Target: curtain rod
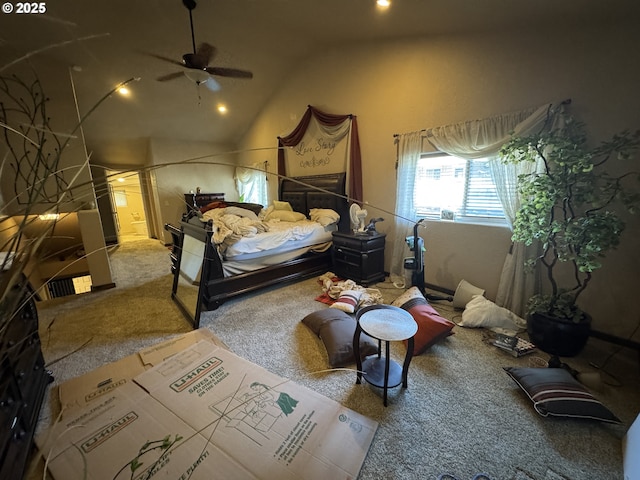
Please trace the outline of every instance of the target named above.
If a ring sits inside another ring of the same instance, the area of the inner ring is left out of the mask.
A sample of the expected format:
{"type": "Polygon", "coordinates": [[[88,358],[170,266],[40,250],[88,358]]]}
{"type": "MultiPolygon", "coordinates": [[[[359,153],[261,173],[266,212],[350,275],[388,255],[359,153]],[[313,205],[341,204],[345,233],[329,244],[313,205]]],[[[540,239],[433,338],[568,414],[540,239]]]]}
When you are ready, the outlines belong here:
{"type": "MultiPolygon", "coordinates": [[[[559,105],[568,105],[572,103],[572,99],[570,97],[559,102],[559,105]]],[[[423,134],[427,134],[425,135],[428,136],[431,129],[423,129],[419,130],[419,133],[423,134]]],[[[397,139],[401,134],[394,133],[393,136],[394,139],[397,139]]]]}
{"type": "MultiPolygon", "coordinates": [[[[418,132],[420,133],[426,133],[427,129],[423,129],[418,132]]],[[[400,134],[393,134],[393,137],[396,138],[402,135],[400,134]]]]}

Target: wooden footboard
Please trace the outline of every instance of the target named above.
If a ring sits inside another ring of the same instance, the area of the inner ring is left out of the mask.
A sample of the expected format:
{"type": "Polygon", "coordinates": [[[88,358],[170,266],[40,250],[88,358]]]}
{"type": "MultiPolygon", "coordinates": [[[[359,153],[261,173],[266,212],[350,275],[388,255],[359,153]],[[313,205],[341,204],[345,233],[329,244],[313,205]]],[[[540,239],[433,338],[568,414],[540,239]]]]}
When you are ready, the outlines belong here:
{"type": "Polygon", "coordinates": [[[270,286],[281,285],[317,275],[322,275],[331,269],[331,255],[330,250],[322,253],[310,253],[303,257],[288,261],[275,266],[267,267],[251,272],[224,278],[211,279],[206,282],[203,294],[203,305],[206,310],[214,310],[219,307],[224,300],[246,293],[270,286]]]}
{"type": "MultiPolygon", "coordinates": [[[[185,314],[192,322],[195,328],[199,328],[199,318],[201,310],[215,310],[227,299],[263,288],[288,283],[326,273],[332,268],[331,249],[321,253],[310,252],[301,257],[276,265],[225,278],[221,259],[216,248],[211,241],[212,233],[212,226],[203,223],[197,216],[197,212],[192,211],[183,218],[179,228],[168,224],[164,227],[174,236],[174,248],[172,254],[173,270],[175,274],[172,296],[185,314]],[[189,298],[196,306],[186,304],[177,294],[179,279],[182,275],[180,267],[183,255],[193,263],[194,255],[186,251],[188,243],[194,244],[194,238],[197,245],[192,247],[203,258],[199,273],[200,282],[194,282],[187,288],[198,288],[197,299],[189,298]],[[185,236],[193,237],[185,245],[185,236]]],[[[344,231],[349,229],[348,203],[345,194],[345,173],[292,178],[285,178],[280,185],[280,199],[289,202],[296,211],[308,213],[311,208],[321,208],[332,209],[340,214],[339,230],[344,231]]]]}
{"type": "Polygon", "coordinates": [[[199,328],[199,319],[201,311],[216,310],[225,300],[270,286],[282,285],[325,273],[331,269],[332,261],[331,250],[317,253],[310,252],[301,257],[276,265],[263,268],[250,272],[229,277],[224,277],[221,260],[215,247],[211,241],[211,229],[204,225],[195,223],[181,222],[180,228],[170,224],[165,224],[165,229],[171,233],[174,242],[171,254],[171,270],[174,275],[172,297],[182,312],[192,323],[195,328],[199,328]],[[198,289],[197,296],[185,294],[184,285],[179,288],[185,241],[186,236],[204,243],[199,282],[193,287],[198,289]]]}

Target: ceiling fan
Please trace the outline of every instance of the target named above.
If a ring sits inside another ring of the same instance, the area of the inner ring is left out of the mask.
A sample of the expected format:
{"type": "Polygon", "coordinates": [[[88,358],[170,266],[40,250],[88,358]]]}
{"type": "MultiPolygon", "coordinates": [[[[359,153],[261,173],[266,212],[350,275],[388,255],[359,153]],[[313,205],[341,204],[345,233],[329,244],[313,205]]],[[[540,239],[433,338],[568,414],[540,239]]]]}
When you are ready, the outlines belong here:
{"type": "Polygon", "coordinates": [[[210,63],[215,56],[216,50],[212,45],[206,43],[202,43],[196,48],[192,11],[196,8],[196,0],[182,0],[182,2],[189,12],[190,25],[193,53],[187,53],[182,56],[182,61],[178,61],[170,58],[155,54],[149,54],[158,59],[186,68],[188,70],[175,72],[159,77],[155,80],[163,82],[178,78],[184,74],[198,85],[204,84],[214,91],[220,90],[220,86],[211,76],[213,75],[223,77],[249,79],[253,78],[252,72],[244,70],[233,68],[211,66],[210,63]]]}

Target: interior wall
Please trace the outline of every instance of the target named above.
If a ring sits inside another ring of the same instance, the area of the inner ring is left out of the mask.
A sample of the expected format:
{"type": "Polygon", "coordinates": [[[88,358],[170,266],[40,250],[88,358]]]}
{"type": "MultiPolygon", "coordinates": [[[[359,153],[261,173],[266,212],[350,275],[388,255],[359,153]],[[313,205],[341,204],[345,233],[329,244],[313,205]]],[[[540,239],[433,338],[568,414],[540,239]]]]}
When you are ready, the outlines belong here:
{"type": "MultiPolygon", "coordinates": [[[[199,142],[162,139],[152,139],[149,160],[154,167],[153,172],[153,182],[156,192],[156,205],[158,209],[158,217],[163,225],[167,223],[178,224],[185,209],[184,194],[200,189],[202,193],[224,193],[227,200],[237,201],[238,197],[233,177],[237,160],[234,147],[203,142],[199,142]]],[[[170,234],[163,229],[164,242],[168,244],[172,241],[170,234]]]]}
{"type": "MultiPolygon", "coordinates": [[[[636,93],[640,80],[640,59],[635,52],[640,36],[632,25],[595,26],[570,31],[546,31],[447,36],[341,47],[301,63],[265,107],[244,139],[242,149],[265,148],[257,159],[255,152],[241,155],[242,163],[264,159],[270,160],[270,171],[275,171],[277,152],[265,149],[276,145],[276,137],[292,132],[309,103],[327,112],[339,114],[351,113],[357,116],[362,153],[364,198],[371,216],[383,216],[387,221],[376,224],[391,240],[393,211],[395,206],[395,172],[396,150],[392,135],[463,121],[482,118],[568,98],[572,98],[571,113],[587,123],[594,138],[601,140],[618,130],[640,127],[640,98],[636,93]]],[[[462,278],[485,289],[488,298],[494,299],[504,258],[510,245],[510,231],[506,228],[429,221],[424,235],[426,247],[426,281],[453,290],[462,278]]],[[[604,268],[598,271],[582,304],[594,317],[594,327],[627,337],[639,322],[640,300],[632,290],[638,282],[640,257],[635,246],[639,230],[637,218],[632,218],[619,249],[606,259],[604,268]]],[[[388,270],[391,261],[392,241],[387,241],[385,265],[388,270]]]]}

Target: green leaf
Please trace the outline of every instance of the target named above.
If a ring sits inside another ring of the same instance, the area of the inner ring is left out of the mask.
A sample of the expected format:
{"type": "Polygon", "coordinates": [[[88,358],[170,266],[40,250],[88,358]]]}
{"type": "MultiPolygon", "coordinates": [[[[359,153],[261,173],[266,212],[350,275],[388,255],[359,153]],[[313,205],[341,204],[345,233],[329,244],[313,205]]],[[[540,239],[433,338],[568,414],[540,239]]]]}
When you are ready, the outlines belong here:
{"type": "Polygon", "coordinates": [[[139,469],[139,468],[143,466],[143,462],[140,462],[138,458],[136,457],[135,459],[131,461],[130,466],[132,473],[139,469]]]}
{"type": "Polygon", "coordinates": [[[585,125],[570,116],[566,116],[562,127],[555,129],[546,128],[534,134],[520,137],[512,136],[500,150],[501,160],[505,163],[540,162],[544,167],[535,173],[518,175],[517,189],[520,199],[520,205],[513,223],[512,240],[529,246],[538,240],[545,255],[527,260],[525,266],[529,271],[538,266],[546,270],[543,278],[551,280],[548,289],[558,293],[542,302],[539,298],[534,304],[541,308],[549,308],[561,316],[576,317],[575,302],[594,272],[602,267],[602,259],[619,244],[625,225],[616,209],[622,209],[634,214],[640,205],[640,174],[636,171],[613,175],[609,172],[620,170],[605,168],[607,162],[612,160],[628,161],[640,152],[640,129],[634,132],[622,131],[594,148],[588,140],[585,125]],[[559,264],[570,262],[576,274],[564,286],[555,272],[559,264]]]}

